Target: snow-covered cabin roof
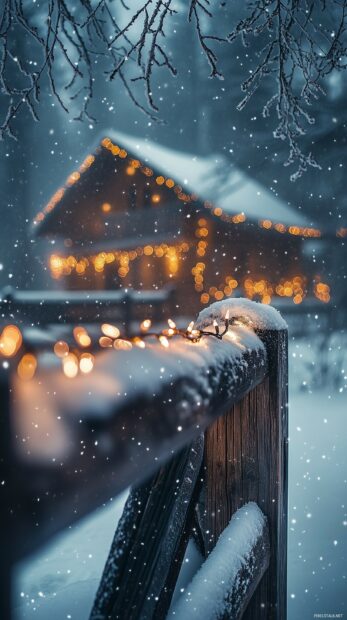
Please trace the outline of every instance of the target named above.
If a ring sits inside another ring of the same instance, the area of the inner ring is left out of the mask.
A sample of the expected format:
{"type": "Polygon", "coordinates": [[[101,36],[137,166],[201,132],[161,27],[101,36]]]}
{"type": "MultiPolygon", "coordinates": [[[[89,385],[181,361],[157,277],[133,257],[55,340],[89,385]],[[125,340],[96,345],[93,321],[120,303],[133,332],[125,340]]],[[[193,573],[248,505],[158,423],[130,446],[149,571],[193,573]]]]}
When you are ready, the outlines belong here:
{"type": "MultiPolygon", "coordinates": [[[[113,156],[128,161],[131,167],[135,160],[146,176],[152,176],[153,182],[161,177],[164,184],[164,176],[168,177],[165,183],[183,202],[198,201],[203,205],[215,216],[221,217],[224,221],[238,223],[248,220],[257,222],[264,228],[275,228],[280,232],[288,232],[297,236],[319,237],[322,233],[312,226],[305,217],[235,166],[223,155],[213,155],[204,157],[173,150],[143,138],[138,138],[119,132],[110,130],[98,141],[95,147],[82,163],[78,169],[72,172],[62,187],[58,188],[45,207],[36,216],[33,222],[37,234],[56,234],[59,229],[61,234],[70,228],[70,221],[78,204],[84,199],[93,200],[93,196],[100,197],[100,190],[105,184],[104,176],[115,172],[114,167],[109,165],[104,167],[105,157],[113,156]]],[[[90,209],[84,209],[84,222],[94,218],[90,209]]],[[[84,228],[84,223],[80,221],[79,226],[84,228]]]]}
{"type": "Polygon", "coordinates": [[[137,138],[120,132],[111,131],[106,133],[110,138],[149,165],[160,169],[165,174],[181,184],[185,191],[193,192],[202,200],[212,202],[214,206],[222,208],[224,212],[232,214],[243,212],[249,220],[269,220],[291,226],[309,226],[308,220],[300,213],[285,203],[256,181],[234,166],[222,155],[213,155],[206,157],[202,157],[173,150],[146,139],[137,138]]]}

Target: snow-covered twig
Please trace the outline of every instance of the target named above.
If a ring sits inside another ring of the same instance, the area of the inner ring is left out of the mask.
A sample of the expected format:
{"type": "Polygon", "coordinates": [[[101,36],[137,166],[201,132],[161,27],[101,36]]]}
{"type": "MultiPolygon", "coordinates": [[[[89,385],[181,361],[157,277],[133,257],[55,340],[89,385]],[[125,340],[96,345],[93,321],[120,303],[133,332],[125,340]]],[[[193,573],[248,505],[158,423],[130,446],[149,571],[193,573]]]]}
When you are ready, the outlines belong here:
{"type": "Polygon", "coordinates": [[[346,17],[347,1],[333,0],[329,3],[315,0],[258,0],[253,3],[249,3],[252,8],[246,18],[240,21],[229,35],[230,42],[240,37],[247,46],[251,37],[262,41],[263,47],[256,55],[257,60],[251,74],[243,83],[241,87],[245,94],[238,106],[239,111],[243,109],[254,95],[264,80],[272,79],[277,88],[274,93],[265,103],[263,109],[264,119],[274,111],[279,122],[273,133],[275,138],[288,142],[289,154],[285,165],[296,164],[298,169],[291,175],[291,180],[296,181],[310,167],[321,168],[311,153],[304,153],[298,141],[307,131],[307,127],[315,123],[315,119],[309,112],[310,106],[324,93],[324,80],[331,72],[346,69],[347,65],[346,17]]]}
{"type": "MultiPolygon", "coordinates": [[[[177,72],[170,53],[165,47],[166,33],[177,10],[173,6],[173,0],[143,0],[134,11],[123,2],[121,7],[113,8],[108,0],[100,0],[95,3],[85,0],[76,0],[73,4],[62,0],[51,0],[37,6],[18,0],[5,0],[0,18],[0,88],[7,102],[7,108],[0,126],[0,138],[7,136],[15,137],[13,126],[16,118],[25,108],[30,111],[34,119],[38,121],[38,107],[42,82],[47,78],[51,92],[64,111],[68,112],[72,101],[79,104],[78,120],[94,121],[89,109],[94,95],[94,83],[101,66],[105,67],[104,73],[110,82],[118,78],[133,104],[154,120],[158,120],[158,107],[153,94],[153,79],[156,69],[164,69],[175,76],[177,72]],[[147,104],[142,103],[138,91],[135,87],[136,82],[143,82],[147,104]],[[63,85],[57,77],[64,72],[63,85]]],[[[223,41],[221,37],[208,35],[204,32],[201,21],[201,13],[212,18],[212,12],[206,8],[210,0],[191,0],[187,13],[187,17],[195,29],[202,49],[209,62],[212,75],[218,76],[216,55],[210,43],[223,41]]]]}
{"type": "MultiPolygon", "coordinates": [[[[246,16],[238,22],[228,36],[220,32],[220,24],[225,25],[225,3],[221,2],[217,8],[211,0],[191,0],[187,3],[176,3],[172,0],[140,0],[132,10],[124,1],[113,6],[108,0],[88,1],[48,0],[40,5],[17,0],[4,0],[0,22],[0,88],[6,104],[0,127],[0,138],[6,135],[14,137],[14,120],[26,108],[36,121],[42,83],[47,77],[51,93],[65,111],[70,111],[72,104],[79,105],[78,120],[93,120],[90,110],[97,76],[102,68],[108,80],[119,78],[123,88],[134,104],[152,119],[157,120],[159,110],[154,91],[154,78],[158,70],[167,71],[173,76],[177,73],[175,53],[167,45],[170,28],[177,13],[184,11],[210,69],[210,77],[224,79],[217,52],[220,44],[231,43],[240,37],[246,46],[251,38],[256,60],[252,72],[241,85],[244,95],[238,106],[241,111],[256,94],[263,81],[272,82],[272,94],[263,106],[263,116],[276,115],[278,121],[273,136],[289,144],[289,154],[285,165],[296,163],[297,169],[291,176],[292,181],[297,179],[310,167],[320,167],[312,154],[302,151],[300,139],[315,120],[308,110],[324,91],[324,81],[329,74],[347,68],[346,22],[347,0],[331,0],[330,4],[322,0],[257,0],[248,3],[246,16]],[[138,82],[142,84],[146,102],[142,102],[141,93],[135,86],[138,82]]],[[[185,20],[179,20],[174,28],[179,29],[185,20]]]]}

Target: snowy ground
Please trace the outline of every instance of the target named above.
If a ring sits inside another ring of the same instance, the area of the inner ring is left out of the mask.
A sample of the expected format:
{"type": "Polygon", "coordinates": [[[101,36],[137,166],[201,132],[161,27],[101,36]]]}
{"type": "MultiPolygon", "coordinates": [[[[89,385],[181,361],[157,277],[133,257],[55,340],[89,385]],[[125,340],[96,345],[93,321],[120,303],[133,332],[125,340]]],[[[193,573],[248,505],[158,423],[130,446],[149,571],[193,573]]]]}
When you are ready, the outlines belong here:
{"type": "Polygon", "coordinates": [[[295,396],[291,400],[290,446],[289,525],[289,552],[288,563],[289,573],[288,594],[289,620],[313,618],[315,613],[342,613],[347,614],[347,477],[346,394],[330,394],[328,389],[295,396]]]}
{"type": "MultiPolygon", "coordinates": [[[[311,374],[312,361],[316,359],[309,344],[297,344],[290,347],[291,371],[290,415],[289,539],[289,575],[288,594],[289,620],[308,619],[317,614],[347,614],[347,436],[346,431],[347,399],[340,367],[335,385],[331,379],[329,386],[313,386],[311,374]]],[[[21,565],[17,572],[17,589],[15,597],[16,620],[83,620],[87,618],[113,535],[127,494],[123,494],[57,538],[37,555],[21,565]]],[[[191,546],[185,563],[185,572],[189,574],[189,567],[198,565],[196,554],[191,546]]]]}

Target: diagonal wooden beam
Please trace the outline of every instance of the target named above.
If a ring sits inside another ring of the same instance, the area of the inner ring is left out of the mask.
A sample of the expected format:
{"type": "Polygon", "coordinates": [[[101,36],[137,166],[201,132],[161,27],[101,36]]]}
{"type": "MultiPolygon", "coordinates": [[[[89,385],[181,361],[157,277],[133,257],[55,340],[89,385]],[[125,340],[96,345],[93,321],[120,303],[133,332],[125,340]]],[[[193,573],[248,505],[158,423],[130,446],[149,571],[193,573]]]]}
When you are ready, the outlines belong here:
{"type": "Polygon", "coordinates": [[[90,617],[91,620],[121,619],[134,620],[145,620],[165,618],[169,607],[188,540],[194,509],[199,491],[200,472],[203,456],[203,436],[200,436],[192,445],[184,449],[159,471],[151,480],[131,492],[115,535],[90,617]]]}

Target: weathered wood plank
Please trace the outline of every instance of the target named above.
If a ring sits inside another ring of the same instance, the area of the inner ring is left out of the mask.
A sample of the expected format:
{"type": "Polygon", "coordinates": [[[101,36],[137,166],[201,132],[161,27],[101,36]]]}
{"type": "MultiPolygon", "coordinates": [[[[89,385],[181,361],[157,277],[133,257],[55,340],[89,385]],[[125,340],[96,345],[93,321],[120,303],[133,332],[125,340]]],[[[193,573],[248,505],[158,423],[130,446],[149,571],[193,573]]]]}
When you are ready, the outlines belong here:
{"type": "Polygon", "coordinates": [[[203,455],[203,434],[190,447],[186,448],[161,469],[157,475],[142,487],[132,492],[115,535],[91,615],[91,620],[119,619],[136,620],[145,620],[165,618],[171,599],[188,540],[194,508],[199,490],[198,485],[203,455]]]}
{"type": "Polygon", "coordinates": [[[210,553],[234,512],[246,502],[256,501],[269,520],[271,552],[270,566],[245,613],[244,620],[285,620],[286,616],[287,480],[287,331],[268,331],[261,334],[267,347],[269,359],[269,376],[250,392],[223,417],[219,418],[206,432],[205,445],[205,486],[204,511],[200,511],[200,524],[204,539],[206,554],[210,553]]]}

